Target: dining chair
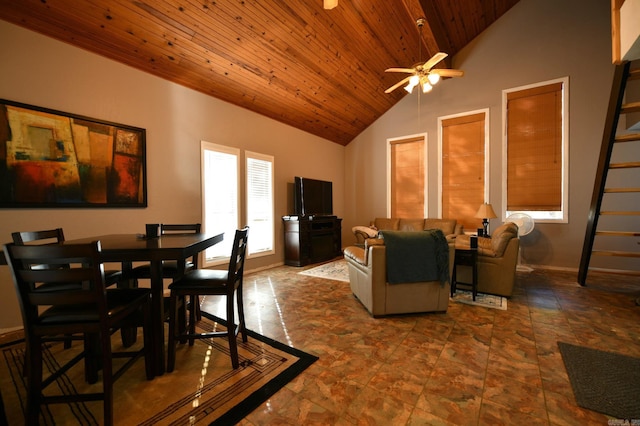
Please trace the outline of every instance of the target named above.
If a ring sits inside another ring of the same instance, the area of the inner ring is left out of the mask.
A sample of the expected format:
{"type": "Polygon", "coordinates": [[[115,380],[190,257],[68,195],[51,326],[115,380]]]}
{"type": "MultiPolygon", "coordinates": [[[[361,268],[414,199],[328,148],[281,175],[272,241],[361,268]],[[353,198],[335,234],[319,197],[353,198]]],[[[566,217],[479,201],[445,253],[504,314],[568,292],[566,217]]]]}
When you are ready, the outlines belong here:
{"type": "MultiPolygon", "coordinates": [[[[62,228],[56,228],[47,230],[12,232],[12,241],[17,245],[38,244],[58,244],[65,241],[64,233],[62,228]]],[[[119,270],[109,270],[105,272],[106,285],[109,286],[118,283],[123,273],[119,270]]],[[[72,341],[71,336],[68,336],[64,343],[64,348],[70,348],[72,341]]],[[[78,286],[78,283],[68,283],[69,286],[78,286]]],[[[58,267],[64,268],[69,266],[67,265],[58,265],[58,267]]]]}
{"type": "MultiPolygon", "coordinates": [[[[62,228],[57,228],[53,229],[36,231],[31,231],[13,232],[12,235],[13,242],[18,245],[23,245],[32,243],[43,244],[53,244],[60,243],[65,241],[64,233],[62,228]]],[[[109,286],[116,284],[122,279],[122,270],[105,270],[105,275],[106,285],[109,286]]]]}
{"type": "Polygon", "coordinates": [[[38,425],[41,404],[48,404],[103,400],[104,425],[113,424],[113,383],[138,359],[144,355],[147,379],[152,379],[155,371],[151,317],[151,295],[149,289],[106,289],[104,269],[100,259],[100,241],[87,244],[66,244],[25,245],[5,244],[4,249],[20,304],[24,329],[27,358],[27,401],[25,411],[25,424],[38,425]],[[98,379],[97,369],[102,368],[102,392],[56,394],[55,385],[57,379],[68,371],[83,359],[88,383],[95,383],[98,379]],[[62,366],[46,360],[45,350],[54,342],[67,339],[68,335],[81,336],[85,349],[62,366]],[[114,352],[111,345],[111,334],[119,327],[142,326],[144,345],[143,349],[114,352]],[[113,358],[130,358],[115,371],[112,364],[113,358]],[[44,362],[51,373],[47,378],[43,377],[43,366],[44,362]],[[80,283],[70,287],[68,283],[80,283]],[[46,387],[51,390],[44,394],[46,387]]]}
{"type": "MultiPolygon", "coordinates": [[[[181,261],[169,260],[162,262],[162,277],[168,279],[174,280],[190,270],[197,269],[198,265],[198,256],[196,255],[190,259],[181,261]]],[[[201,232],[201,223],[193,224],[160,224],[160,234],[165,235],[172,234],[177,235],[194,233],[196,234],[201,232]]],[[[143,279],[150,279],[150,264],[143,264],[132,269],[132,278],[136,280],[143,279]]],[[[200,319],[200,313],[199,298],[196,296],[190,298],[190,302],[196,307],[196,314],[199,321],[200,319]]]]}
{"type": "MultiPolygon", "coordinates": [[[[174,260],[170,261],[163,261],[162,268],[162,274],[163,278],[175,279],[183,274],[187,271],[197,268],[198,264],[198,257],[194,255],[191,259],[179,262],[174,260]]],[[[201,223],[194,224],[160,224],[160,235],[174,234],[178,235],[182,234],[201,233],[201,223]]],[[[150,264],[144,264],[133,268],[132,275],[134,279],[150,279],[150,264]]]]}
{"type": "Polygon", "coordinates": [[[249,227],[236,230],[231,255],[227,270],[195,269],[174,281],[169,287],[170,291],[169,324],[167,372],[173,371],[175,366],[176,346],[178,341],[188,340],[190,345],[194,345],[194,339],[205,339],[213,337],[227,337],[228,341],[232,366],[235,369],[239,367],[239,359],[236,338],[241,333],[243,342],[247,341],[242,294],[244,266],[245,262],[249,227]],[[195,328],[197,320],[193,303],[189,308],[189,314],[188,326],[181,329],[178,325],[181,323],[180,314],[178,310],[180,298],[201,295],[226,297],[226,330],[201,333],[196,333],[195,328]],[[237,306],[238,324],[235,323],[235,310],[237,306]]]}

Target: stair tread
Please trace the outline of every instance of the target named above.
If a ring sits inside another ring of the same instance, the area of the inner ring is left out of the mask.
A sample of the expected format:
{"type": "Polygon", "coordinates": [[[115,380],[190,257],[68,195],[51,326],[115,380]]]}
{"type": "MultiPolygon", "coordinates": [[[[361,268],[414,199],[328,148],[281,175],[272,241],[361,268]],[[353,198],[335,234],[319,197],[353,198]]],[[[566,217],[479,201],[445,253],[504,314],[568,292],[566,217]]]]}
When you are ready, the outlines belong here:
{"type": "Polygon", "coordinates": [[[611,187],[613,188],[605,188],[604,191],[606,193],[625,193],[640,192],[640,187],[621,187],[615,188],[611,187]]]}
{"type": "Polygon", "coordinates": [[[640,211],[601,211],[600,214],[603,215],[630,215],[628,216],[640,215],[640,211]]]}
{"type": "Polygon", "coordinates": [[[635,237],[640,236],[640,231],[607,231],[603,230],[601,231],[596,231],[596,235],[611,236],[631,236],[635,237]]]}
{"type": "Polygon", "coordinates": [[[609,168],[617,168],[615,169],[624,168],[635,168],[640,167],[640,162],[623,162],[619,163],[611,163],[609,164],[609,168]]]}
{"type": "Polygon", "coordinates": [[[630,102],[632,103],[627,103],[622,105],[621,112],[625,114],[628,113],[636,112],[640,111],[640,102],[630,102]]]}
{"type": "Polygon", "coordinates": [[[617,251],[613,250],[594,250],[593,249],[592,254],[597,255],[611,256],[630,257],[636,257],[640,258],[640,252],[617,251]]]}
{"type": "Polygon", "coordinates": [[[636,141],[640,140],[640,133],[631,133],[633,134],[629,134],[619,135],[615,137],[615,142],[629,142],[636,141]]]}

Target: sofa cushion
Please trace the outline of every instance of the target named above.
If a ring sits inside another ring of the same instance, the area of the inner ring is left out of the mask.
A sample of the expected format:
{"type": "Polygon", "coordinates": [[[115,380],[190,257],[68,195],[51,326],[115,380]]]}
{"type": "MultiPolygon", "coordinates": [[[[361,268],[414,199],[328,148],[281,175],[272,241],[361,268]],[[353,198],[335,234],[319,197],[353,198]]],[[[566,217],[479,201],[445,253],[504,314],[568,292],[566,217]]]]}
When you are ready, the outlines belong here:
{"type": "Polygon", "coordinates": [[[423,230],[434,229],[439,229],[446,235],[450,235],[455,233],[455,231],[457,220],[453,219],[434,219],[428,218],[424,220],[423,230]]]}
{"type": "Polygon", "coordinates": [[[420,231],[424,230],[424,218],[401,218],[399,221],[399,226],[397,229],[400,231],[420,231]]]}
{"type": "Polygon", "coordinates": [[[374,225],[376,229],[381,230],[398,230],[400,218],[376,218],[374,221],[374,225]]]}

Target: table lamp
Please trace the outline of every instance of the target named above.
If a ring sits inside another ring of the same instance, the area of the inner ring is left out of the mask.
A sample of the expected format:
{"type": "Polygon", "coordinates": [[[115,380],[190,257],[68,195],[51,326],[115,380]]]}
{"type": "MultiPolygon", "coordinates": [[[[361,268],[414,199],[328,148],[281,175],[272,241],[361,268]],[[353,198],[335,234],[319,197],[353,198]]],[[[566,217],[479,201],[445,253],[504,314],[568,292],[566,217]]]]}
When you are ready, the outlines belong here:
{"type": "Polygon", "coordinates": [[[488,219],[495,218],[497,217],[490,203],[483,203],[479,208],[477,212],[474,217],[477,218],[482,218],[483,228],[484,228],[483,237],[489,237],[488,231],[488,227],[489,221],[488,219]]]}

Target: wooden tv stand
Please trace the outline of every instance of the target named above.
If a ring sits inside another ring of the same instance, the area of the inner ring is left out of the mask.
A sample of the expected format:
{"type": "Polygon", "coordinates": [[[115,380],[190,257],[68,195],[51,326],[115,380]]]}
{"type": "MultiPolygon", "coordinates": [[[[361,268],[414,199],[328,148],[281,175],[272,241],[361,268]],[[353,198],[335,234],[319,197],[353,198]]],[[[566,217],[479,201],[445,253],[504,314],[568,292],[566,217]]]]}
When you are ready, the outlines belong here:
{"type": "Polygon", "coordinates": [[[341,241],[341,219],[334,216],[307,217],[291,216],[284,216],[282,220],[284,225],[285,264],[292,266],[304,266],[308,264],[330,260],[342,254],[341,241]]]}

